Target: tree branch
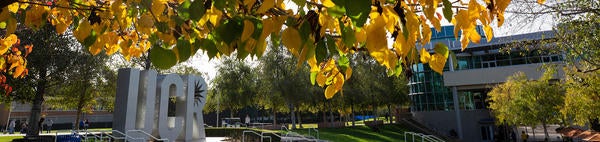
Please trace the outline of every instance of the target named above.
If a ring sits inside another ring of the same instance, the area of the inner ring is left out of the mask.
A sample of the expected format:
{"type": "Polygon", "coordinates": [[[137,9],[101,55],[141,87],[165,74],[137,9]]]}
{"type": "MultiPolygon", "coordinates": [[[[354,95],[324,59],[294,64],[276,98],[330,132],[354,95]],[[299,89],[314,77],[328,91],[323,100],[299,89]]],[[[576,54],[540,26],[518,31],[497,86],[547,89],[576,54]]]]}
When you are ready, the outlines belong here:
{"type": "Polygon", "coordinates": [[[47,6],[61,8],[75,10],[90,10],[90,11],[95,9],[103,11],[104,10],[91,6],[86,6],[90,8],[83,8],[71,7],[56,5],[48,5],[43,3],[39,3],[27,1],[20,1],[14,0],[17,1],[19,3],[24,3],[34,5],[47,6]]]}

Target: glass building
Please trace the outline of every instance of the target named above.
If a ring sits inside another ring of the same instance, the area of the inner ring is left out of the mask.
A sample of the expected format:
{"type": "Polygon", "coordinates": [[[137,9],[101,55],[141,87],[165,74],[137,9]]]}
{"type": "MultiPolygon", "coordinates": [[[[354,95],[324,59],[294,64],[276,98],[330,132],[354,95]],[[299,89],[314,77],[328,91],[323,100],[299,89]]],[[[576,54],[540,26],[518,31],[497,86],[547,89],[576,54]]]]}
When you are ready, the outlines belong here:
{"type": "Polygon", "coordinates": [[[519,71],[523,72],[531,78],[538,78],[543,73],[537,69],[544,63],[560,62],[564,59],[562,55],[549,54],[535,48],[528,48],[528,50],[519,50],[523,48],[511,48],[510,52],[500,51],[502,47],[522,45],[534,47],[542,47],[549,44],[538,44],[543,42],[529,42],[533,41],[545,41],[554,37],[552,31],[547,31],[502,37],[496,37],[488,43],[480,26],[476,27],[482,38],[480,44],[471,43],[465,50],[461,51],[460,41],[454,38],[454,26],[443,26],[441,32],[433,32],[431,43],[424,46],[429,52],[433,52],[433,45],[439,42],[446,44],[456,55],[456,60],[448,59],[442,75],[433,71],[428,64],[416,64],[412,66],[413,75],[409,80],[411,105],[410,109],[414,119],[433,130],[441,134],[448,134],[453,130],[459,133],[459,137],[464,141],[493,141],[495,128],[493,117],[488,109],[487,94],[493,86],[505,81],[507,77],[519,71]],[[524,44],[512,44],[514,43],[526,43],[524,44]]]}

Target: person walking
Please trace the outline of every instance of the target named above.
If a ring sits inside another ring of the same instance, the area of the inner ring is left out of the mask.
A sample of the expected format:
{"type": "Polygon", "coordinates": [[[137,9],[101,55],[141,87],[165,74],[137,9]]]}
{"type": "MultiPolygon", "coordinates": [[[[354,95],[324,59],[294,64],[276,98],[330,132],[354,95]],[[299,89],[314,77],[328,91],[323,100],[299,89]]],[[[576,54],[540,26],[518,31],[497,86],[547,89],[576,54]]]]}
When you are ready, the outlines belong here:
{"type": "Polygon", "coordinates": [[[11,120],[9,124],[9,131],[8,129],[9,133],[10,134],[14,134],[14,130],[15,126],[16,125],[15,120],[11,120]]]}
{"type": "Polygon", "coordinates": [[[42,117],[42,119],[41,117],[38,123],[38,125],[39,133],[43,133],[43,125],[45,120],[46,119],[42,117]]]}
{"type": "Polygon", "coordinates": [[[529,136],[528,134],[527,134],[523,131],[522,130],[521,137],[522,142],[527,142],[527,140],[529,136]]]}
{"type": "Polygon", "coordinates": [[[53,122],[53,120],[49,120],[47,123],[47,133],[51,133],[50,132],[52,128],[53,122]]]}

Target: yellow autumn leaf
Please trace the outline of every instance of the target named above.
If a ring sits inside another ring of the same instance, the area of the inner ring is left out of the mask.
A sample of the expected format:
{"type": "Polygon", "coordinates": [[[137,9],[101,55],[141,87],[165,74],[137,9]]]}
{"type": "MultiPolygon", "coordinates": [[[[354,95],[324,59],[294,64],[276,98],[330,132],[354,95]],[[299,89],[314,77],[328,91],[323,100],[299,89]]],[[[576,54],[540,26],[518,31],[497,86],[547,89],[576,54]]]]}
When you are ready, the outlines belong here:
{"type": "Polygon", "coordinates": [[[38,28],[42,26],[46,19],[44,16],[50,9],[47,6],[33,5],[30,10],[27,10],[25,18],[25,25],[28,27],[34,28],[38,28]]]}
{"type": "Polygon", "coordinates": [[[316,80],[318,85],[321,87],[323,87],[325,85],[327,78],[326,76],[321,73],[318,73],[317,76],[316,80]]]}
{"type": "Polygon", "coordinates": [[[83,43],[86,38],[90,35],[92,28],[88,20],[86,19],[82,19],[77,28],[78,29],[75,29],[74,33],[73,33],[76,38],[78,41],[83,43]]]}
{"type": "Polygon", "coordinates": [[[366,46],[368,51],[372,53],[373,52],[380,52],[384,50],[387,50],[387,42],[382,42],[382,40],[386,39],[385,22],[383,18],[379,17],[375,19],[373,19],[372,23],[365,27],[366,33],[367,34],[366,41],[366,46]]]}
{"type": "Polygon", "coordinates": [[[264,40],[268,35],[272,33],[274,24],[274,22],[272,18],[267,18],[269,19],[264,19],[262,22],[262,28],[261,39],[258,40],[264,40]]]}
{"type": "Polygon", "coordinates": [[[254,23],[252,21],[248,20],[244,20],[243,23],[243,29],[241,37],[241,41],[245,41],[249,39],[254,32],[255,26],[254,28],[254,23]]]}
{"type": "Polygon", "coordinates": [[[252,7],[256,1],[257,0],[243,0],[243,4],[245,5],[248,10],[252,9],[252,7]]]}
{"type": "Polygon", "coordinates": [[[333,0],[321,0],[323,6],[328,7],[334,7],[335,5],[336,4],[331,1],[333,0]]]}
{"type": "Polygon", "coordinates": [[[365,42],[367,39],[367,34],[365,29],[358,29],[356,30],[355,31],[355,35],[358,42],[361,43],[365,42]]]}
{"type": "Polygon", "coordinates": [[[430,68],[436,72],[440,74],[443,74],[443,71],[447,58],[442,55],[436,53],[431,56],[431,59],[429,63],[430,68]]]}
{"type": "Polygon", "coordinates": [[[484,27],[483,25],[483,30],[484,30],[487,41],[488,42],[490,42],[492,40],[493,36],[493,29],[490,27],[492,26],[486,25],[484,27]]]}
{"type": "Polygon", "coordinates": [[[17,66],[13,73],[13,78],[18,78],[18,77],[23,75],[24,70],[25,72],[25,67],[20,65],[21,66],[17,66]]]}
{"type": "Polygon", "coordinates": [[[162,14],[164,11],[167,5],[165,4],[167,4],[167,0],[153,0],[152,2],[151,9],[152,13],[154,13],[156,15],[162,15],[162,14]]]}
{"type": "Polygon", "coordinates": [[[4,21],[8,19],[10,16],[11,18],[10,12],[9,12],[7,7],[3,8],[2,7],[0,14],[0,21],[4,21]]]}
{"type": "Polygon", "coordinates": [[[244,48],[247,52],[252,52],[256,46],[257,42],[258,41],[252,38],[249,38],[249,39],[245,41],[244,48]]]}
{"type": "Polygon", "coordinates": [[[334,86],[330,85],[331,86],[327,86],[325,90],[325,98],[327,99],[331,99],[335,94],[335,92],[336,94],[338,90],[336,90],[334,86]]]}
{"type": "Polygon", "coordinates": [[[21,4],[16,2],[14,3],[13,3],[7,6],[8,7],[8,11],[13,13],[17,13],[17,12],[19,8],[19,4],[21,4]]]}
{"type": "Polygon", "coordinates": [[[345,79],[348,80],[351,78],[353,71],[351,67],[347,67],[346,71],[345,72],[345,79]]]}
{"type": "Polygon", "coordinates": [[[285,29],[282,34],[282,42],[285,47],[293,54],[297,56],[298,56],[300,48],[301,46],[302,48],[302,41],[299,33],[295,28],[289,27],[285,29]]]}
{"type": "Polygon", "coordinates": [[[422,38],[421,45],[425,45],[429,43],[431,38],[432,32],[428,24],[426,23],[427,19],[426,20],[425,16],[421,15],[421,26],[422,38]]]}
{"type": "Polygon", "coordinates": [[[337,73],[334,78],[333,81],[332,86],[333,84],[335,91],[336,89],[336,92],[341,90],[343,86],[343,85],[345,82],[344,76],[340,73],[337,73]]]}
{"type": "Polygon", "coordinates": [[[256,12],[259,13],[264,13],[275,6],[275,0],[264,0],[260,7],[258,8],[256,12]]]}
{"type": "Polygon", "coordinates": [[[431,56],[429,52],[423,47],[420,52],[421,52],[420,55],[420,61],[424,64],[428,63],[431,59],[431,56]]]}

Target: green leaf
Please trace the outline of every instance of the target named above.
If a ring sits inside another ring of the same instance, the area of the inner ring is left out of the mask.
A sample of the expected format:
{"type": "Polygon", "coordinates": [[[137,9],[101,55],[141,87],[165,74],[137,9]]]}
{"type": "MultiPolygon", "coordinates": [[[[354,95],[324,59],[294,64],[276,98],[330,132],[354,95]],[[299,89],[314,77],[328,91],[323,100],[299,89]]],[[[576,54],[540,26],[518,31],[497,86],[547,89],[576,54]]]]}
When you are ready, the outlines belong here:
{"type": "Polygon", "coordinates": [[[458,61],[456,55],[453,51],[449,50],[451,51],[449,51],[450,55],[451,60],[452,58],[453,64],[454,69],[457,69],[458,67],[458,61]]]}
{"type": "Polygon", "coordinates": [[[335,18],[339,18],[343,16],[346,12],[346,9],[345,8],[341,6],[336,4],[336,6],[332,7],[327,9],[327,13],[331,16],[335,18]]]}
{"type": "Polygon", "coordinates": [[[311,72],[310,76],[310,80],[312,85],[315,85],[316,79],[318,72],[311,72]]]}
{"type": "Polygon", "coordinates": [[[448,22],[451,22],[452,20],[453,13],[452,9],[452,5],[450,1],[448,0],[443,0],[443,12],[444,16],[448,22]]]}
{"type": "Polygon", "coordinates": [[[300,7],[304,7],[306,3],[306,0],[292,0],[294,3],[300,7]]]}
{"type": "MultiPolygon", "coordinates": [[[[189,9],[190,9],[191,4],[190,0],[186,0],[179,6],[177,11],[178,15],[184,19],[189,19],[190,17],[189,9]]],[[[200,0],[196,0],[198,1],[200,0]]]]}
{"type": "Polygon", "coordinates": [[[371,10],[371,0],[346,0],[345,5],[346,11],[346,15],[350,17],[355,27],[363,27],[363,26],[366,22],[369,14],[371,10]]]}
{"type": "Polygon", "coordinates": [[[169,26],[167,22],[157,22],[156,25],[158,31],[164,33],[168,33],[169,28],[170,30],[169,26]]]}
{"type": "Polygon", "coordinates": [[[191,51],[192,53],[191,42],[190,44],[189,40],[185,40],[184,38],[179,38],[181,39],[178,39],[176,47],[177,47],[177,51],[179,56],[179,62],[183,62],[187,60],[192,55],[191,51]]]}
{"type": "Polygon", "coordinates": [[[243,30],[243,26],[242,21],[238,16],[237,18],[235,18],[225,21],[223,25],[222,25],[217,28],[217,32],[218,36],[217,37],[223,41],[228,44],[232,43],[234,40],[239,39],[243,30]]]}
{"type": "Polygon", "coordinates": [[[317,43],[317,44],[315,53],[316,59],[318,62],[324,61],[324,59],[328,56],[328,52],[326,44],[324,40],[322,40],[317,43]]]}
{"type": "Polygon", "coordinates": [[[202,39],[201,41],[195,43],[194,46],[198,47],[202,49],[206,52],[210,59],[215,58],[218,52],[216,45],[212,39],[210,37],[206,39],[202,39]]]}
{"type": "Polygon", "coordinates": [[[338,58],[338,62],[339,66],[343,69],[341,70],[344,70],[350,66],[350,61],[346,55],[343,55],[338,58]]]}
{"type": "Polygon", "coordinates": [[[434,49],[434,50],[437,54],[441,54],[442,55],[446,58],[448,58],[449,51],[447,46],[445,44],[441,43],[436,43],[434,49]]]}
{"type": "Polygon", "coordinates": [[[215,8],[220,9],[218,10],[222,10],[224,9],[226,5],[226,1],[224,0],[217,0],[213,1],[215,8]]]}
{"type": "Polygon", "coordinates": [[[403,67],[402,69],[402,60],[398,60],[398,62],[396,66],[393,71],[395,76],[397,77],[401,75],[403,67]]]}
{"type": "Polygon", "coordinates": [[[97,31],[96,33],[93,29],[89,36],[85,38],[83,44],[85,47],[89,47],[95,43],[97,38],[97,31]]]}
{"type": "Polygon", "coordinates": [[[196,21],[200,20],[203,16],[205,14],[206,10],[204,6],[204,1],[202,0],[194,0],[191,4],[189,8],[190,9],[189,13],[190,15],[190,19],[196,21]]]}
{"type": "Polygon", "coordinates": [[[164,49],[163,47],[154,46],[156,47],[151,48],[150,50],[150,54],[149,56],[151,61],[153,65],[160,69],[168,69],[173,66],[177,63],[177,58],[173,50],[164,49]]]}
{"type": "Polygon", "coordinates": [[[256,18],[252,18],[251,21],[255,24],[255,28],[253,34],[252,33],[252,38],[257,39],[259,39],[261,35],[263,30],[263,26],[262,21],[256,18]]]}
{"type": "Polygon", "coordinates": [[[337,45],[335,44],[335,40],[330,35],[326,35],[327,45],[327,47],[329,51],[329,53],[333,53],[331,54],[338,52],[337,49],[337,45]]]}
{"type": "MultiPolygon", "coordinates": [[[[355,31],[354,30],[353,31],[351,27],[347,26],[348,27],[343,27],[342,34],[342,38],[343,42],[347,45],[353,45],[357,40],[355,35],[355,31]]],[[[339,24],[342,25],[344,24],[339,24]]]]}
{"type": "Polygon", "coordinates": [[[299,30],[299,33],[303,41],[307,41],[308,40],[310,35],[312,31],[312,29],[309,23],[310,22],[303,22],[299,30]]]}
{"type": "Polygon", "coordinates": [[[0,22],[0,29],[5,29],[7,25],[7,23],[5,22],[0,22]]]}

